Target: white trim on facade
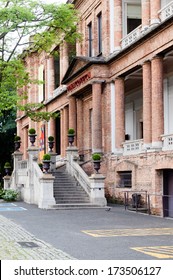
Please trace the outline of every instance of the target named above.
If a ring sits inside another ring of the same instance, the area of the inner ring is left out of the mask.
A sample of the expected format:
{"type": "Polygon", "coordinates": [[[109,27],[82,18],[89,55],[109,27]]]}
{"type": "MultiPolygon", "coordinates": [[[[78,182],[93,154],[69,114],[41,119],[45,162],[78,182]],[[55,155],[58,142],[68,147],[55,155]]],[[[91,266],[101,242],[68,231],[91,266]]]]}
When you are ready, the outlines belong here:
{"type": "Polygon", "coordinates": [[[113,82],[110,84],[111,96],[111,149],[112,153],[115,153],[116,148],[115,144],[116,146],[115,139],[115,130],[116,126],[115,117],[115,84],[113,82]]]}

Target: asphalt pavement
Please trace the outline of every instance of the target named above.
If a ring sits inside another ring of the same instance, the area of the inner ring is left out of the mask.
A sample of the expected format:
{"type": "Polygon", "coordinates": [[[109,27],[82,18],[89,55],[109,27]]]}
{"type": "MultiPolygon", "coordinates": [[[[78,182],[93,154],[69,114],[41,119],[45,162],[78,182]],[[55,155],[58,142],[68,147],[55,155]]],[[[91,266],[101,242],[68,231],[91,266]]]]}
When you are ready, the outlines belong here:
{"type": "Polygon", "coordinates": [[[140,260],[173,259],[173,219],[151,216],[126,210],[121,206],[112,207],[110,211],[106,209],[90,209],[68,210],[48,210],[38,209],[37,205],[32,205],[21,202],[8,203],[0,202],[0,223],[1,259],[68,259],[91,260],[140,260]]]}

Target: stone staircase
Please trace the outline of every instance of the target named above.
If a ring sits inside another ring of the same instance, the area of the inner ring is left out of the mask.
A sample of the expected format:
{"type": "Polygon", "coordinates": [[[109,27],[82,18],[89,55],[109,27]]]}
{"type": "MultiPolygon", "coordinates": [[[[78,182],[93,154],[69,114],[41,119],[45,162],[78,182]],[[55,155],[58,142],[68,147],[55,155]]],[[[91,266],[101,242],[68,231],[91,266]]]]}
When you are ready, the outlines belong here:
{"type": "Polygon", "coordinates": [[[100,208],[100,206],[90,203],[90,200],[88,195],[78,183],[75,179],[75,178],[68,174],[66,170],[66,166],[65,165],[61,167],[57,169],[58,170],[54,172],[51,174],[55,177],[54,184],[54,196],[56,203],[56,204],[52,206],[52,208],[57,209],[69,209],[90,208],[100,208]]]}

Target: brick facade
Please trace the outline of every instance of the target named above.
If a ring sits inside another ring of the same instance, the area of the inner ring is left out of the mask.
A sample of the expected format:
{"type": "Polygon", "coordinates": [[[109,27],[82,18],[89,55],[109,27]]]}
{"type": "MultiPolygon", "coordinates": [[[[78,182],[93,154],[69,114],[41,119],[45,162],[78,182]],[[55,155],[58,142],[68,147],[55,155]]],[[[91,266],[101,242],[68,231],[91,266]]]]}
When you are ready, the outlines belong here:
{"type": "MultiPolygon", "coordinates": [[[[166,174],[173,173],[173,128],[171,124],[172,112],[173,85],[172,81],[173,75],[172,65],[173,49],[173,13],[166,17],[171,10],[165,11],[166,3],[173,7],[173,1],[149,0],[140,1],[126,0],[101,0],[95,1],[77,0],[72,2],[81,15],[78,29],[83,33],[83,40],[77,43],[76,50],[76,56],[70,65],[68,61],[68,49],[66,45],[60,50],[60,88],[55,87],[53,58],[43,53],[39,56],[35,53],[26,58],[27,67],[32,74],[38,78],[39,68],[42,64],[45,71],[45,102],[47,111],[60,112],[60,120],[44,124],[46,135],[54,135],[57,142],[55,152],[59,146],[59,154],[64,157],[67,144],[67,131],[69,127],[74,127],[76,134],[75,143],[78,147],[80,152],[86,155],[87,161],[91,152],[102,152],[103,158],[101,172],[106,175],[105,186],[108,194],[122,200],[125,191],[138,192],[146,192],[150,197],[151,208],[153,212],[173,217],[173,184],[166,174]],[[122,186],[121,180],[125,171],[131,174],[131,187],[122,186]],[[101,35],[99,31],[99,23],[102,27],[101,35]],[[165,203],[161,203],[164,194],[165,203]],[[132,30],[128,32],[130,25],[132,30]],[[99,45],[99,39],[103,43],[99,45]],[[103,49],[99,52],[99,48],[103,49]]],[[[33,123],[23,116],[17,121],[18,134],[22,135],[23,140],[22,147],[25,156],[27,141],[26,130],[33,125],[39,131],[42,124],[33,123]]],[[[29,100],[37,100],[39,90],[37,85],[32,85],[29,90],[29,100]]],[[[91,163],[83,166],[86,171],[91,171],[91,163]]]]}

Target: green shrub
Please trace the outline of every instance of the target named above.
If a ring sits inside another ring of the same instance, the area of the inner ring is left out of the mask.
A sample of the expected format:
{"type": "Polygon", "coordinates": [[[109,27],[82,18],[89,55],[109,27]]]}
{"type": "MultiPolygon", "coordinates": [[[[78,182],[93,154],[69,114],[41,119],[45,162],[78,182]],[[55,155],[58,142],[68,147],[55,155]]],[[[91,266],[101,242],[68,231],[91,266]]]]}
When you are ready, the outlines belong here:
{"type": "Polygon", "coordinates": [[[35,135],[36,134],[36,130],[34,128],[30,128],[28,132],[30,135],[35,135]]]}
{"type": "Polygon", "coordinates": [[[5,195],[5,190],[1,188],[0,189],[0,199],[3,198],[4,193],[5,195]]]}
{"type": "Polygon", "coordinates": [[[43,160],[48,160],[48,162],[51,158],[50,154],[44,154],[43,156],[43,160]]]}
{"type": "Polygon", "coordinates": [[[20,141],[21,139],[21,137],[16,135],[14,138],[14,141],[20,141]]]}
{"type": "Polygon", "coordinates": [[[49,136],[48,139],[49,142],[53,142],[54,141],[54,137],[53,136],[49,136]]]}
{"type": "Polygon", "coordinates": [[[69,128],[68,131],[69,136],[70,135],[74,135],[75,134],[75,130],[73,128],[69,128]]]}
{"type": "Polygon", "coordinates": [[[101,160],[101,155],[96,153],[92,155],[92,159],[95,160],[101,160]]]}
{"type": "Polygon", "coordinates": [[[4,168],[11,168],[11,166],[9,162],[6,162],[4,166],[4,168]]]}
{"type": "Polygon", "coordinates": [[[5,190],[5,192],[2,196],[2,198],[6,201],[15,201],[17,198],[19,194],[18,191],[11,189],[7,190],[5,190]]]}
{"type": "Polygon", "coordinates": [[[42,163],[38,163],[38,164],[41,170],[43,168],[43,164],[42,163]]]}

